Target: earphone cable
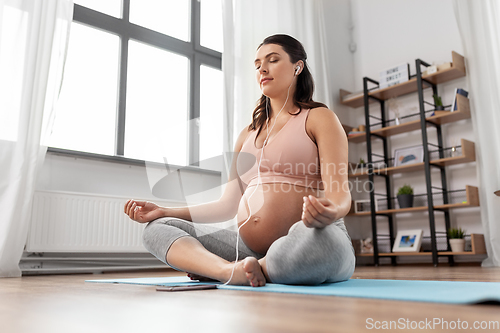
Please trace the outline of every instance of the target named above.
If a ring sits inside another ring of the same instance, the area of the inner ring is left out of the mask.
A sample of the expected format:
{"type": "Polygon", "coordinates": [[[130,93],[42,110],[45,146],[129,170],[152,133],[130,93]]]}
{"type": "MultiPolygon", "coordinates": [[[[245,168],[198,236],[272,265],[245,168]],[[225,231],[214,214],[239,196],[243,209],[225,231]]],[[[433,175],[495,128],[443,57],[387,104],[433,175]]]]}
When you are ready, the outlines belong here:
{"type": "Polygon", "coordinates": [[[267,143],[270,134],[274,128],[276,124],[279,115],[282,111],[286,105],[288,100],[289,96],[290,89],[293,83],[293,79],[287,91],[287,96],[283,106],[276,116],[273,125],[269,131],[269,127],[268,98],[266,95],[266,106],[267,124],[266,128],[267,134],[266,138],[263,143],[261,150],[261,154],[259,162],[257,168],[257,184],[254,190],[250,195],[247,200],[247,204],[249,209],[249,215],[247,219],[237,228],[236,243],[236,257],[231,273],[230,277],[228,281],[223,284],[227,286],[232,279],[234,274],[235,268],[238,262],[239,253],[238,249],[239,243],[239,234],[240,230],[250,219],[252,215],[251,210],[250,199],[256,191],[260,184],[261,184],[260,167],[262,161],[264,149],[267,143]]]}

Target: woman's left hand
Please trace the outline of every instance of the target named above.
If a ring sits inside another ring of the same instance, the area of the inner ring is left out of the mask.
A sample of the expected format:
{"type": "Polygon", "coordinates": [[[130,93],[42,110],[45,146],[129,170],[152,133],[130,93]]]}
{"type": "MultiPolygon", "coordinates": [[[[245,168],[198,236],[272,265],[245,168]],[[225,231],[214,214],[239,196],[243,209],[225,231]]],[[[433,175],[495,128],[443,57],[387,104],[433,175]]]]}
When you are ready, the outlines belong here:
{"type": "Polygon", "coordinates": [[[303,207],[302,217],[301,218],[305,225],[310,228],[323,228],[329,225],[338,219],[338,214],[339,212],[338,205],[336,205],[326,198],[317,198],[311,195],[303,198],[304,202],[303,207]]]}

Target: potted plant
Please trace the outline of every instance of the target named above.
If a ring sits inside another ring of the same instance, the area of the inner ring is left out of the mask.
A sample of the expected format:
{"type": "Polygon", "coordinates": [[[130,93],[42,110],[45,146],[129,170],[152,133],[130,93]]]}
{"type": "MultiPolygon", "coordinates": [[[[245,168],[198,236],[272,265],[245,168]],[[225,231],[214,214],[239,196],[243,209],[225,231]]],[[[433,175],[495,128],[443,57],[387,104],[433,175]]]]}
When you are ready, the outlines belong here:
{"type": "Polygon", "coordinates": [[[450,228],[448,231],[448,236],[450,245],[452,252],[464,252],[465,250],[465,241],[464,237],[465,235],[465,231],[461,228],[450,228]]]}
{"type": "Polygon", "coordinates": [[[367,166],[365,160],[362,158],[360,158],[358,163],[357,166],[358,167],[362,169],[366,167],[367,166]]]}
{"type": "Polygon", "coordinates": [[[406,208],[413,207],[413,188],[409,185],[405,184],[405,185],[399,188],[397,194],[397,198],[400,208],[406,208]]]}
{"type": "Polygon", "coordinates": [[[444,110],[444,108],[441,97],[436,94],[433,95],[433,96],[435,104],[435,110],[444,110]]]}

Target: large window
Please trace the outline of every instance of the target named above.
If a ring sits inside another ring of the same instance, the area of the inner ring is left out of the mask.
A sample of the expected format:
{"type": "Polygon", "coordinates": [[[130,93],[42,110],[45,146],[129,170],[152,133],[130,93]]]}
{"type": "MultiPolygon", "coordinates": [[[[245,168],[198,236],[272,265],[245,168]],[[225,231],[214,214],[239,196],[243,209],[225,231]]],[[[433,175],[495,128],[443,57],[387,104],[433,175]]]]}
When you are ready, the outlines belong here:
{"type": "Polygon", "coordinates": [[[198,161],[221,155],[222,151],[222,76],[221,67],[222,45],[222,9],[220,0],[75,0],[74,19],[71,30],[64,80],[60,95],[50,146],[67,152],[72,151],[122,157],[139,160],[167,163],[180,166],[198,165],[198,161]]]}

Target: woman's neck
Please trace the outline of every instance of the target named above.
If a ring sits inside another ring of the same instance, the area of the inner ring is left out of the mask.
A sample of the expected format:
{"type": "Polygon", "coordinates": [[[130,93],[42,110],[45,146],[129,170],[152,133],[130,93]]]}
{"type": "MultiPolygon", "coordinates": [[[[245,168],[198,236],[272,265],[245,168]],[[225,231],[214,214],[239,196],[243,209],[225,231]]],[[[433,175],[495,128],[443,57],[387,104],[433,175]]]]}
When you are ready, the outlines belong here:
{"type": "Polygon", "coordinates": [[[274,120],[278,115],[278,113],[281,118],[282,114],[289,113],[293,113],[296,107],[295,106],[293,102],[293,96],[289,96],[287,101],[285,95],[284,98],[278,98],[270,99],[269,105],[270,103],[269,116],[270,120],[274,120]],[[286,100],[286,104],[285,106],[285,102],[286,100]]]}

